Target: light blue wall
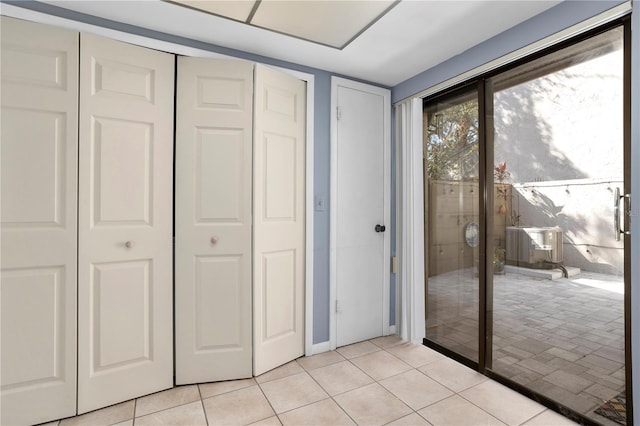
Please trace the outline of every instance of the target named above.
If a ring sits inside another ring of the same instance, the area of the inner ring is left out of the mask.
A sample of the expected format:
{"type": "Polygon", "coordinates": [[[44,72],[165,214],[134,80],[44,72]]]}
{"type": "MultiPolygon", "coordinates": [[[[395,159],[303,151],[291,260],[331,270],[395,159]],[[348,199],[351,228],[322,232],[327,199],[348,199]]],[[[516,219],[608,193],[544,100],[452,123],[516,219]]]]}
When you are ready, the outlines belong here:
{"type": "Polygon", "coordinates": [[[315,147],[314,156],[314,179],[315,195],[324,197],[326,208],[323,212],[314,211],[314,292],[313,296],[314,306],[314,325],[313,344],[328,341],[330,336],[329,331],[329,254],[330,184],[330,106],[331,78],[327,75],[322,78],[316,76],[315,85],[315,118],[314,129],[315,133],[314,138],[315,147]],[[317,110],[320,106],[323,110],[320,115],[317,110]]]}

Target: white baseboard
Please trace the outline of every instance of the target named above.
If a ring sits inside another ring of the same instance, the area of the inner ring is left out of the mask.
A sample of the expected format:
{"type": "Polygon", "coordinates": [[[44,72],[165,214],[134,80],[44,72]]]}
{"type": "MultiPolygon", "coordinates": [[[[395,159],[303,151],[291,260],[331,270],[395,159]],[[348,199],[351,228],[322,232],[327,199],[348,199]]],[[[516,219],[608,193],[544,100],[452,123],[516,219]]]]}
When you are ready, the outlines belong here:
{"type": "Polygon", "coordinates": [[[322,342],[315,344],[313,344],[311,348],[311,354],[305,354],[308,356],[330,351],[331,350],[330,345],[330,341],[324,341],[326,342],[322,342]]]}
{"type": "Polygon", "coordinates": [[[390,335],[392,335],[396,334],[396,325],[393,325],[389,327],[389,331],[390,335]]]}

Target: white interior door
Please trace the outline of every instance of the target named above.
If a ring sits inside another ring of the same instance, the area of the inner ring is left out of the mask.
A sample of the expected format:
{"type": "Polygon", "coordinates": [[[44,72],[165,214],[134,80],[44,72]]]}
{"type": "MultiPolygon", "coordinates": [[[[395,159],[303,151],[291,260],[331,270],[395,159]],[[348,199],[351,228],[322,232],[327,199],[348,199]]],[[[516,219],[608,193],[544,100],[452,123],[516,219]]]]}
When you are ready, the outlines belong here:
{"type": "Polygon", "coordinates": [[[77,189],[78,33],[10,18],[1,17],[2,52],[1,85],[1,269],[0,291],[1,305],[1,424],[34,424],[74,415],[76,410],[76,294],[77,189]]]}
{"type": "Polygon", "coordinates": [[[78,316],[79,320],[78,355],[78,412],[81,413],[170,387],[173,383],[172,216],[174,55],[167,54],[82,33],[81,40],[79,211],[78,316]]]}
{"type": "Polygon", "coordinates": [[[179,57],[177,75],[176,158],[176,255],[175,295],[176,299],[176,383],[181,384],[245,378],[252,376],[252,301],[251,297],[252,199],[253,64],[249,62],[179,57]]]}
{"type": "Polygon", "coordinates": [[[261,65],[255,66],[254,160],[254,251],[253,255],[254,363],[254,375],[258,375],[304,354],[305,246],[305,177],[306,85],[303,81],[261,65]]]}
{"type": "Polygon", "coordinates": [[[390,103],[388,90],[346,80],[333,78],[332,101],[336,107],[332,151],[332,272],[335,282],[335,303],[336,339],[337,347],[383,335],[389,333],[389,231],[390,127],[390,103]]]}

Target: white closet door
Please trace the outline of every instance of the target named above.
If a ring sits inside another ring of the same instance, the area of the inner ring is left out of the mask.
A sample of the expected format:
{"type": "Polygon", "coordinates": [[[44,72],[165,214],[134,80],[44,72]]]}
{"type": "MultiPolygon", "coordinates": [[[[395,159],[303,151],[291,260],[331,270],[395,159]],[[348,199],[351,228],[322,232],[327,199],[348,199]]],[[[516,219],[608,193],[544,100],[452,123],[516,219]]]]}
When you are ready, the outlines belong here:
{"type": "Polygon", "coordinates": [[[1,424],[35,424],[76,414],[76,339],[77,139],[78,33],[9,18],[2,16],[1,121],[1,278],[0,282],[1,314],[1,424]]]}
{"type": "Polygon", "coordinates": [[[384,335],[389,334],[389,268],[390,236],[388,231],[390,220],[389,188],[390,174],[389,90],[343,79],[336,79],[332,81],[334,101],[340,112],[340,118],[335,121],[335,148],[332,152],[334,173],[331,226],[334,234],[335,260],[333,264],[336,284],[336,346],[342,346],[384,335]],[[376,225],[384,225],[388,230],[383,231],[376,225]]]}
{"type": "Polygon", "coordinates": [[[78,409],[80,413],[171,387],[173,382],[172,261],[172,207],[174,56],[168,54],[82,33],[81,40],[79,214],[79,314],[78,409]]]}
{"type": "Polygon", "coordinates": [[[248,62],[179,57],[177,73],[176,162],[176,271],[175,286],[176,308],[176,383],[180,384],[244,378],[252,376],[251,233],[253,64],[248,62]]]}
{"type": "Polygon", "coordinates": [[[255,70],[254,155],[254,286],[254,375],[258,375],[304,354],[305,246],[305,132],[306,83],[290,76],[257,64],[255,70]]]}

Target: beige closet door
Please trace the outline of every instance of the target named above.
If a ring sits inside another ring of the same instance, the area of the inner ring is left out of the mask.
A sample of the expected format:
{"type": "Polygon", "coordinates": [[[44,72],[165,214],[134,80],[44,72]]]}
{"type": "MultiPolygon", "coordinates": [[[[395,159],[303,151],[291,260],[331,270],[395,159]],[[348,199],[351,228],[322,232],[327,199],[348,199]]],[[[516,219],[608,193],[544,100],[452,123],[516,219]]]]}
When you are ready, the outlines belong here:
{"type": "Polygon", "coordinates": [[[176,255],[175,295],[176,299],[176,383],[180,384],[244,378],[252,376],[251,236],[253,64],[248,62],[179,57],[177,73],[176,162],[176,255]]]}
{"type": "Polygon", "coordinates": [[[306,83],[264,66],[256,65],[255,73],[254,156],[254,251],[253,257],[254,291],[254,375],[258,375],[304,354],[305,200],[305,131],[306,83]]]}
{"type": "Polygon", "coordinates": [[[77,141],[78,33],[10,18],[2,17],[1,119],[1,272],[0,287],[1,309],[1,424],[34,424],[74,415],[76,408],[76,337],[77,141]]]}
{"type": "Polygon", "coordinates": [[[167,54],[82,33],[81,40],[79,213],[79,296],[78,409],[80,413],[171,387],[173,383],[172,258],[172,206],[174,55],[167,54]]]}

